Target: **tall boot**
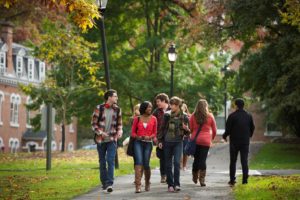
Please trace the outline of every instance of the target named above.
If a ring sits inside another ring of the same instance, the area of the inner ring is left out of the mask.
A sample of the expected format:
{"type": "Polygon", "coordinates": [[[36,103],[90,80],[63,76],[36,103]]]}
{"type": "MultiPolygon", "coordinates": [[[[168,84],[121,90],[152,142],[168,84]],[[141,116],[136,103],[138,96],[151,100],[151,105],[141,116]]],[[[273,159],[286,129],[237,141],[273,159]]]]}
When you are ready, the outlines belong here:
{"type": "Polygon", "coordinates": [[[199,180],[201,187],[202,187],[206,186],[205,182],[206,170],[200,170],[199,180]]]}
{"type": "Polygon", "coordinates": [[[185,172],[187,164],[188,156],[187,155],[183,155],[182,162],[183,167],[182,165],[182,167],[185,172]]]}
{"type": "Polygon", "coordinates": [[[193,177],[192,179],[195,184],[197,184],[199,176],[200,170],[199,170],[194,171],[193,169],[192,173],[193,177]]]}
{"type": "Polygon", "coordinates": [[[141,165],[135,165],[135,183],[136,189],[135,193],[140,193],[141,191],[141,182],[142,176],[143,166],[141,165]]]}
{"type": "Polygon", "coordinates": [[[147,169],[147,171],[145,168],[144,172],[145,176],[145,191],[150,191],[150,183],[151,185],[150,181],[151,173],[151,169],[147,169]]]}

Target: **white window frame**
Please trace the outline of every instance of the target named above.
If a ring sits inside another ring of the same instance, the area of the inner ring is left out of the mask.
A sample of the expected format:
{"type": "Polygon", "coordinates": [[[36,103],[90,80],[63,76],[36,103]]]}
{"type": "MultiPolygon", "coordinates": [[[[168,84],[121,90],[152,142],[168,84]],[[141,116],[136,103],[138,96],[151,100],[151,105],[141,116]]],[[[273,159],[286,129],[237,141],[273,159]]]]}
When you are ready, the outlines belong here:
{"type": "Polygon", "coordinates": [[[73,116],[71,119],[71,123],[69,125],[69,131],[70,133],[74,133],[75,131],[74,132],[73,121],[73,116]]]}
{"type": "Polygon", "coordinates": [[[28,79],[29,81],[33,81],[34,79],[34,60],[31,58],[29,58],[28,61],[28,79]]]}
{"type": "Polygon", "coordinates": [[[3,125],[2,117],[3,107],[4,97],[5,97],[3,92],[1,90],[0,93],[0,125],[3,125]]]}
{"type": "MultiPolygon", "coordinates": [[[[4,144],[2,137],[0,137],[0,148],[1,148],[5,145],[4,144]]],[[[1,149],[0,150],[1,152],[1,149]]]]}
{"type": "Polygon", "coordinates": [[[6,52],[2,52],[1,50],[0,55],[0,74],[4,74],[6,71],[6,52]]]}
{"type": "Polygon", "coordinates": [[[39,65],[39,81],[43,81],[45,78],[45,72],[46,68],[45,67],[45,63],[44,62],[40,62],[39,65]]]}
{"type": "Polygon", "coordinates": [[[21,56],[16,56],[16,75],[17,77],[21,77],[23,72],[23,57],[21,56]]]}
{"type": "MultiPolygon", "coordinates": [[[[30,123],[30,112],[26,107],[26,128],[32,128],[32,125],[30,123]]],[[[32,101],[30,97],[27,97],[26,103],[27,105],[32,103],[32,101]]]]}
{"type": "Polygon", "coordinates": [[[19,106],[21,103],[21,99],[20,95],[17,95],[13,93],[10,98],[10,125],[13,127],[19,127],[19,106]]]}
{"type": "Polygon", "coordinates": [[[69,142],[68,147],[68,151],[74,151],[74,144],[71,142],[69,142]]]}

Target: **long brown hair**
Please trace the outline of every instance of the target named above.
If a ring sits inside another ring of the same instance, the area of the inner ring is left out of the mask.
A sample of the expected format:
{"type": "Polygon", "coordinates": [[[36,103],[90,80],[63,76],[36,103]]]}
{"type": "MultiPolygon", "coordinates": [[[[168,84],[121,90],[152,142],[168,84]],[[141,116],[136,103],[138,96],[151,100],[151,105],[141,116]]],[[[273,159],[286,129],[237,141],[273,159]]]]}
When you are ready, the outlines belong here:
{"type": "Polygon", "coordinates": [[[205,123],[206,122],[209,111],[208,110],[208,104],[206,100],[202,99],[200,99],[197,103],[197,104],[195,108],[194,114],[197,124],[201,125],[205,123]]]}

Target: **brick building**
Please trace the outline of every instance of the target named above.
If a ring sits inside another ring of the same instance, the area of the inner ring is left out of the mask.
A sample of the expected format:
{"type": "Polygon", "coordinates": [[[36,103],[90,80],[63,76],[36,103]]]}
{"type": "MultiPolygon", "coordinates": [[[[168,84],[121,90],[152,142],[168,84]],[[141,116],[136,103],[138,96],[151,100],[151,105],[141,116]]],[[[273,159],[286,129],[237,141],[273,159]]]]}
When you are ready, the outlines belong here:
{"type": "MultiPolygon", "coordinates": [[[[39,85],[45,78],[47,67],[44,62],[33,57],[29,48],[19,44],[13,43],[13,25],[3,21],[0,25],[1,30],[0,45],[0,151],[9,152],[14,152],[40,150],[45,150],[46,140],[46,131],[33,132],[30,123],[30,119],[34,113],[29,112],[24,105],[31,102],[30,98],[21,92],[18,87],[18,83],[26,84],[33,83],[31,84],[39,85]]],[[[77,143],[77,139],[76,120],[73,120],[73,123],[66,126],[66,139],[65,144],[66,150],[75,150],[77,143]]],[[[61,125],[54,125],[53,130],[52,150],[61,150],[61,125]]]]}

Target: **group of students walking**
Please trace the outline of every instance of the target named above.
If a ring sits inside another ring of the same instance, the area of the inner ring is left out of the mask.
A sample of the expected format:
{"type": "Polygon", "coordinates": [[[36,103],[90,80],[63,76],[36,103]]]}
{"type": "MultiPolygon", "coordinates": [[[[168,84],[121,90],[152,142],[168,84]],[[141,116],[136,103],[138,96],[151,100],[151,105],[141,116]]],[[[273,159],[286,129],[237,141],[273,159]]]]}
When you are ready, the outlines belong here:
{"type": "MultiPolygon", "coordinates": [[[[207,185],[205,184],[206,168],[206,161],[209,149],[211,147],[217,131],[216,123],[213,114],[209,112],[207,100],[201,99],[198,101],[192,114],[185,112],[186,109],[181,98],[175,96],[170,99],[166,94],[162,93],[155,96],[156,109],[152,111],[153,107],[150,101],[144,101],[140,105],[135,107],[133,120],[132,124],[131,135],[134,139],[134,162],[135,178],[134,182],[135,186],[135,192],[139,194],[142,190],[141,185],[142,176],[145,175],[145,191],[149,191],[151,175],[150,162],[153,144],[157,145],[156,153],[160,161],[160,167],[161,183],[167,183],[167,190],[170,192],[177,192],[181,190],[180,177],[180,164],[182,159],[182,168],[186,170],[187,154],[182,157],[184,146],[189,139],[196,141],[196,148],[192,169],[192,175],[191,180],[196,184],[199,182],[202,187],[207,185]]],[[[95,136],[99,158],[100,170],[100,178],[103,190],[109,192],[113,192],[114,164],[114,160],[116,151],[117,139],[122,137],[122,125],[121,110],[116,104],[118,99],[116,90],[109,90],[104,94],[105,103],[98,105],[93,114],[92,121],[92,126],[95,136]]],[[[235,182],[235,170],[231,175],[230,183],[235,182]]],[[[225,139],[231,133],[227,128],[223,138],[225,139]]],[[[247,171],[245,165],[245,175],[247,171]]]]}

